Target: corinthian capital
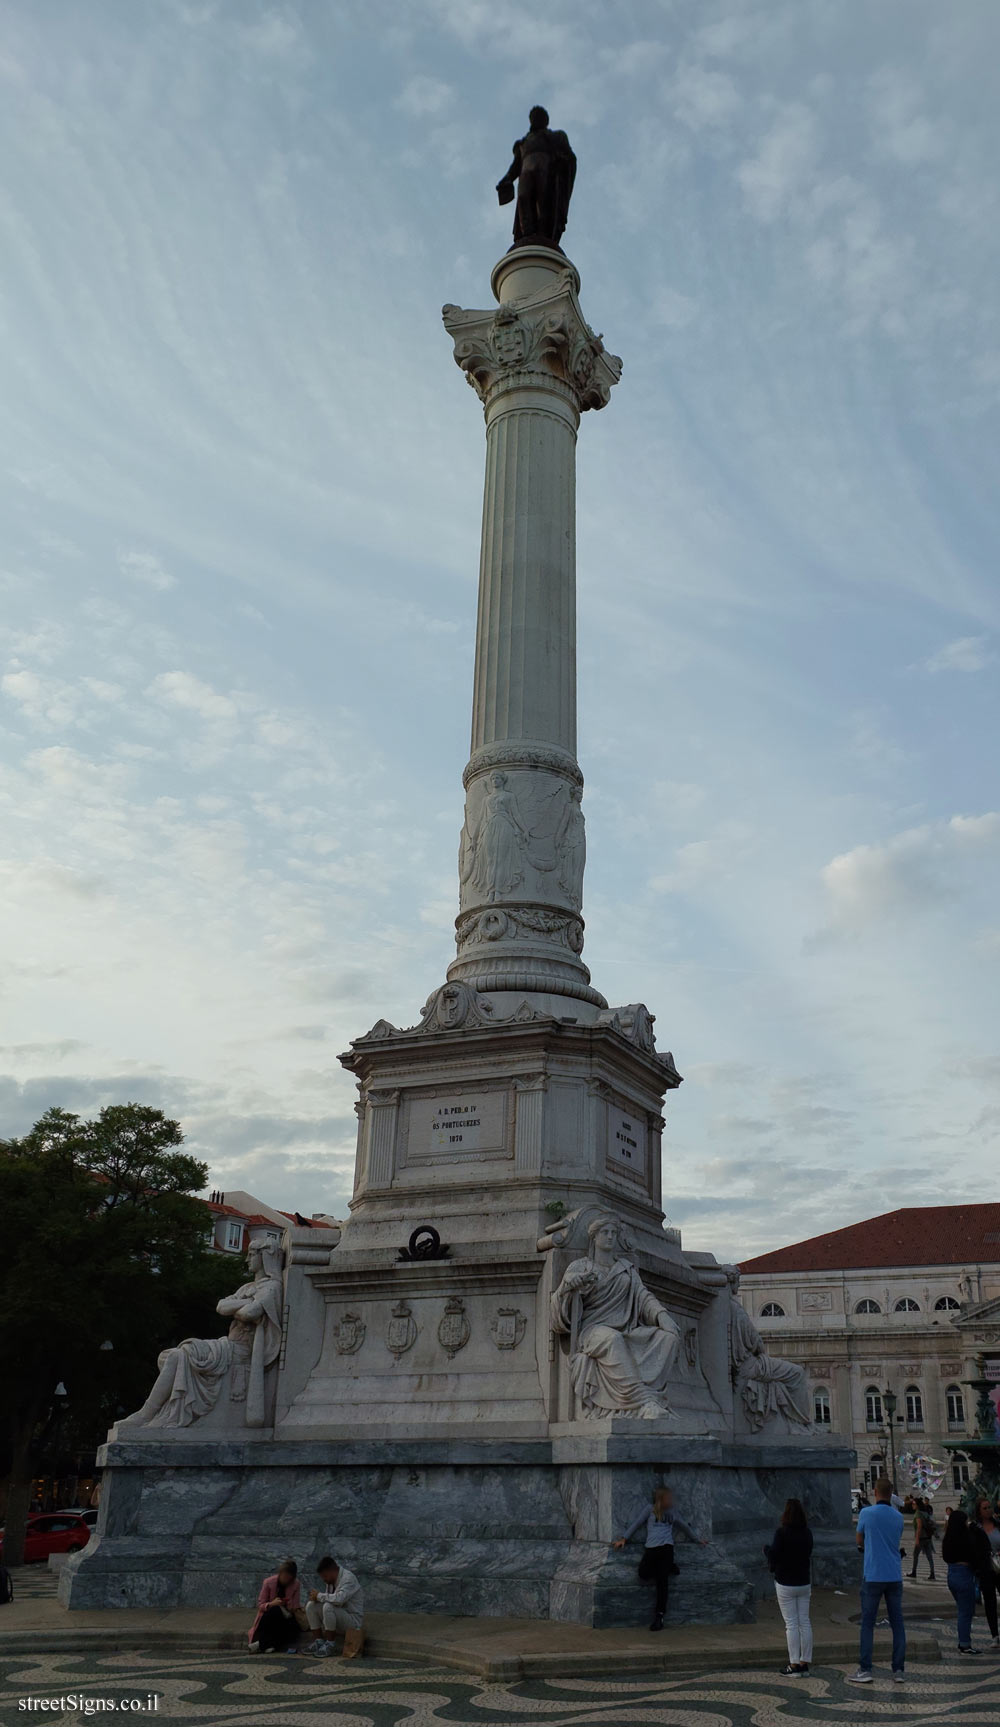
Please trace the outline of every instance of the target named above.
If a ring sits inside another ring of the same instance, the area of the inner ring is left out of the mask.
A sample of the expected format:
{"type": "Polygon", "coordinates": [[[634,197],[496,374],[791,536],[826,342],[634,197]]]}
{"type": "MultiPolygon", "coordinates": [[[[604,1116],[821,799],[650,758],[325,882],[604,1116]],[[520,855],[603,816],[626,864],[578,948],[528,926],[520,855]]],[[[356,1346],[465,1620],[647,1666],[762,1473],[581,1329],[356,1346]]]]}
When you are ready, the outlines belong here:
{"type": "Polygon", "coordinates": [[[567,389],[579,412],[606,407],[612,389],[621,376],[622,361],[610,353],[582,315],[572,271],[568,268],[553,276],[553,283],[526,298],[501,304],[496,310],[465,310],[450,304],[443,307],[443,322],[454,343],[454,358],[485,404],[497,391],[556,383],[567,389]]]}

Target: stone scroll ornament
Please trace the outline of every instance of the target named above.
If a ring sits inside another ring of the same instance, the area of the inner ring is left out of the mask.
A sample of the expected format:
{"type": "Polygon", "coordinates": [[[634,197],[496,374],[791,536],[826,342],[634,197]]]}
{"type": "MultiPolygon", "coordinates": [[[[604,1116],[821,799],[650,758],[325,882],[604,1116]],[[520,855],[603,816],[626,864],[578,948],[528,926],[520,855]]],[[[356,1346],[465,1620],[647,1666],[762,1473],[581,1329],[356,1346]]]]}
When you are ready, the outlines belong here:
{"type": "Polygon", "coordinates": [[[253,1279],[217,1304],[217,1313],[231,1321],[227,1335],[212,1339],[189,1339],[162,1352],[158,1359],[159,1374],[143,1406],[121,1426],[185,1427],[205,1417],[227,1393],[234,1420],[241,1419],[248,1428],[266,1425],[265,1371],[279,1359],[282,1330],[282,1249],[253,1243],[247,1256],[253,1279]]]}
{"type": "Polygon", "coordinates": [[[644,1285],[633,1262],[633,1246],[622,1222],[612,1215],[598,1215],[588,1227],[589,1249],[587,1257],[571,1262],[552,1298],[551,1323],[555,1333],[569,1336],[569,1376],[580,1409],[587,1418],[618,1414],[657,1420],[671,1413],[667,1392],[680,1340],[679,1329],[669,1312],[644,1285]]]}
{"type": "Polygon", "coordinates": [[[768,1421],[782,1417],[791,1423],[810,1427],[807,1376],[804,1367],[788,1359],[767,1355],[763,1340],[737,1296],[739,1273],[734,1269],[729,1272],[730,1291],[730,1361],[734,1388],[741,1398],[748,1423],[752,1431],[760,1431],[768,1421]]]}

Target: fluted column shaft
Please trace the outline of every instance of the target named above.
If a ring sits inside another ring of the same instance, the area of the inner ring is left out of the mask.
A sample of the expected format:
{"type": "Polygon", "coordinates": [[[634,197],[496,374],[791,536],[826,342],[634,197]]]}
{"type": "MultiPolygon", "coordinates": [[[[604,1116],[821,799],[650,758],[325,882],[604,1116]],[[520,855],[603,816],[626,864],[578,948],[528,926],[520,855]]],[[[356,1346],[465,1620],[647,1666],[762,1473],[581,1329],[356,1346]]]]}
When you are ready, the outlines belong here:
{"type": "Polygon", "coordinates": [[[580,419],[574,404],[547,391],[520,389],[494,397],[486,409],[487,445],[471,744],[472,754],[487,745],[514,740],[549,744],[576,758],[575,429],[580,419]]]}
{"type": "Polygon", "coordinates": [[[460,913],[456,924],[458,956],[447,973],[483,991],[511,990],[578,997],[604,1007],[580,955],[583,945],[582,894],[585,848],[581,774],[576,758],[575,445],[582,410],[605,405],[621,368],[586,323],[579,308],[577,272],[562,255],[543,248],[524,248],[507,255],[492,273],[497,312],[444,311],[445,324],[455,340],[455,357],[484,403],[487,444],[470,760],[464,774],[467,797],[459,859],[460,913]]]}

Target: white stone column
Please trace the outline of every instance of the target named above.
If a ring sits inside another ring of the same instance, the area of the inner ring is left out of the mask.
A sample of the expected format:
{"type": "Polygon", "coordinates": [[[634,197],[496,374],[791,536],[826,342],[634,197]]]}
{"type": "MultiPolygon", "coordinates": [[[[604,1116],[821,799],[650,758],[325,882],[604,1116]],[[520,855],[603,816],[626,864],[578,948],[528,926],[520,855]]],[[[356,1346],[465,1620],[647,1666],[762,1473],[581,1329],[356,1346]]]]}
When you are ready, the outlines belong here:
{"type": "Polygon", "coordinates": [[[465,770],[466,810],[459,855],[460,914],[456,924],[458,956],[447,974],[481,989],[563,994],[604,1006],[583,961],[582,889],[585,854],[582,784],[576,753],[575,447],[581,412],[605,406],[622,369],[581,315],[578,272],[563,256],[545,248],[524,247],[507,254],[492,272],[498,311],[444,310],[444,322],[455,343],[455,358],[484,403],[487,446],[470,762],[465,770]]]}

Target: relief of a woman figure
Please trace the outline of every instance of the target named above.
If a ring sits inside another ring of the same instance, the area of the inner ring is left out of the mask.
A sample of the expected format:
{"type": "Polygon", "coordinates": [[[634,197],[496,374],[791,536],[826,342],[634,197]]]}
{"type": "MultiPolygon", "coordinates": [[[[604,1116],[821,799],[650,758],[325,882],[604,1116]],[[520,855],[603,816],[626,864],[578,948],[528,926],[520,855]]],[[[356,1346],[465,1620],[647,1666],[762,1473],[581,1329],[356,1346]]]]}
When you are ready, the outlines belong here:
{"type": "Polygon", "coordinates": [[[589,1257],[571,1262],[552,1298],[552,1330],[571,1337],[570,1378],[580,1408],[586,1416],[626,1414],[655,1419],[671,1413],[666,1390],[679,1344],[679,1328],[669,1312],[644,1285],[632,1261],[630,1244],[622,1225],[613,1217],[599,1217],[589,1226],[589,1257]]]}
{"type": "Polygon", "coordinates": [[[498,771],[490,775],[489,788],[484,796],[477,821],[472,826],[467,816],[460,849],[460,876],[474,894],[492,905],[498,897],[511,893],[523,880],[525,851],[531,836],[521,817],[515,794],[507,789],[507,775],[498,771]]]}

